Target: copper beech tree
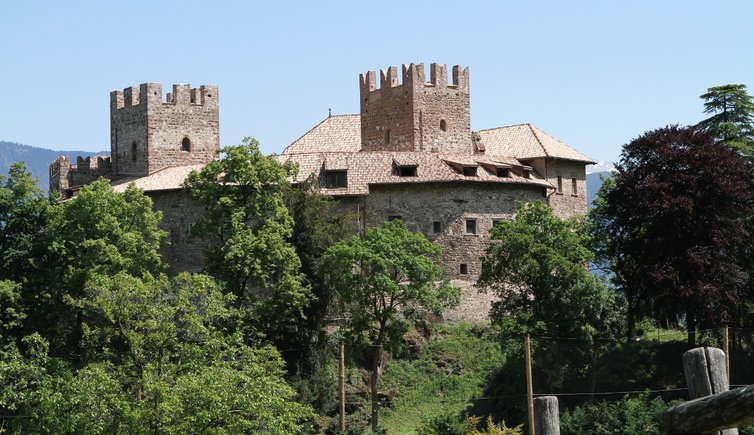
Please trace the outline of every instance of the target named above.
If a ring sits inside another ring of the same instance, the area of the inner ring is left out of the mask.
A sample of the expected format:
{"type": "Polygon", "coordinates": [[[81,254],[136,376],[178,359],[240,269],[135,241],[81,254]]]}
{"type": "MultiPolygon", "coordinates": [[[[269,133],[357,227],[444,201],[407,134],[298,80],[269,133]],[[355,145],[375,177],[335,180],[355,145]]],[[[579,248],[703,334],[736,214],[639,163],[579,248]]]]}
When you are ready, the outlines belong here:
{"type": "Polygon", "coordinates": [[[752,231],[751,214],[753,196],[750,165],[738,152],[693,127],[670,126],[645,133],[624,146],[620,161],[616,168],[614,185],[602,191],[603,200],[593,213],[598,239],[604,242],[604,253],[611,257],[617,283],[625,292],[628,300],[628,335],[634,334],[634,320],[640,316],[650,316],[663,325],[685,323],[690,343],[694,343],[696,329],[726,324],[732,320],[735,310],[748,294],[751,268],[752,231]]]}

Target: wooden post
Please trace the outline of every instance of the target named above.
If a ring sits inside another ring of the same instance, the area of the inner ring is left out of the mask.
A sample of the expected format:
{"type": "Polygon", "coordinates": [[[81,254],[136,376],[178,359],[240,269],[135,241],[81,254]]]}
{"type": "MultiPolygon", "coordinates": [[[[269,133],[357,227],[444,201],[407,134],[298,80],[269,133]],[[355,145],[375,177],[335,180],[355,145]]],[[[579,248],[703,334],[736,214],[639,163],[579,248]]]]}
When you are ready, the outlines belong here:
{"type": "Polygon", "coordinates": [[[725,352],[725,372],[728,377],[728,384],[730,384],[730,353],[728,353],[729,348],[728,347],[728,325],[723,326],[723,352],[725,352]]]}
{"type": "MultiPolygon", "coordinates": [[[[685,375],[689,391],[690,399],[696,399],[729,391],[729,383],[726,371],[726,355],[721,349],[710,347],[701,347],[687,351],[682,357],[685,375]]],[[[729,429],[722,432],[723,435],[738,435],[738,429],[729,429]]]]}
{"type": "Polygon", "coordinates": [[[339,365],[338,369],[339,393],[339,431],[341,432],[345,431],[345,374],[344,351],[344,339],[341,337],[339,341],[339,365]]]}
{"type": "Polygon", "coordinates": [[[560,435],[559,418],[558,400],[556,396],[545,396],[534,399],[535,427],[535,435],[560,435]]]}
{"type": "Polygon", "coordinates": [[[527,393],[527,406],[528,410],[529,432],[530,435],[535,435],[534,413],[533,396],[532,371],[531,360],[530,337],[528,333],[525,336],[525,357],[526,371],[527,393]]]}
{"type": "Polygon", "coordinates": [[[743,427],[754,424],[754,386],[748,386],[682,403],[671,408],[663,414],[662,434],[674,434],[708,433],[712,431],[723,430],[723,433],[736,433],[727,428],[736,427],[743,427]]]}

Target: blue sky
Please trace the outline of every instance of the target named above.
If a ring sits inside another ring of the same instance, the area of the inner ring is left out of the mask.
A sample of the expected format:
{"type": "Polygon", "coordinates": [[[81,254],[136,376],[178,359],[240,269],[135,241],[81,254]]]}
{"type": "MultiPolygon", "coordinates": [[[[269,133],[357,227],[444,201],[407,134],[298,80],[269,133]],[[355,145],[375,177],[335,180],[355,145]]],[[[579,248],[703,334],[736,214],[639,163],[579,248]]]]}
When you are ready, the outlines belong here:
{"type": "Polygon", "coordinates": [[[754,84],[754,2],[746,1],[453,1],[405,1],[197,2],[191,1],[67,2],[11,1],[0,5],[0,83],[0,139],[55,149],[109,150],[109,91],[145,82],[162,82],[164,92],[172,83],[217,84],[220,88],[221,141],[224,146],[239,143],[244,136],[256,136],[266,153],[278,152],[325,117],[331,107],[333,114],[358,113],[358,73],[413,62],[457,64],[470,67],[472,129],[530,122],[597,160],[616,161],[622,145],[643,132],[672,123],[691,124],[705,117],[699,97],[708,87],[729,83],[754,84]]]}

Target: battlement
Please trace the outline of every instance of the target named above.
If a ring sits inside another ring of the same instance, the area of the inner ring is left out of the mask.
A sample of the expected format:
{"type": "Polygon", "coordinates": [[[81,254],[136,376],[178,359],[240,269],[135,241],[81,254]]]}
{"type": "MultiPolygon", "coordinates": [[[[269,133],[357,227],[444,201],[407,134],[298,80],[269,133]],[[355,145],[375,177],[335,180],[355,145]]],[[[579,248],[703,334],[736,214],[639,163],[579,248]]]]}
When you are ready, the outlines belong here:
{"type": "Polygon", "coordinates": [[[111,157],[104,155],[98,155],[84,158],[79,155],[76,160],[76,164],[72,164],[70,158],[66,156],[60,156],[53,161],[49,166],[49,175],[50,191],[59,191],[63,199],[71,196],[70,189],[87,184],[102,176],[108,175],[112,173],[111,157]]]}
{"type": "Polygon", "coordinates": [[[423,63],[415,64],[402,64],[401,82],[399,84],[397,67],[393,66],[380,70],[380,87],[376,87],[376,71],[369,71],[359,76],[361,98],[372,92],[384,92],[396,88],[409,87],[417,91],[420,87],[453,88],[463,92],[469,93],[469,67],[462,69],[459,65],[452,66],[452,82],[448,84],[447,68],[445,64],[431,63],[430,68],[430,81],[426,82],[425,68],[423,63]]]}
{"type": "Polygon", "coordinates": [[[171,105],[178,106],[195,105],[217,108],[218,87],[215,85],[202,85],[198,88],[191,88],[189,84],[174,84],[171,93],[167,94],[165,101],[162,98],[162,85],[159,83],[142,83],[138,88],[135,86],[128,87],[121,90],[111,92],[110,96],[111,102],[111,110],[116,110],[128,107],[152,105],[171,105]]]}

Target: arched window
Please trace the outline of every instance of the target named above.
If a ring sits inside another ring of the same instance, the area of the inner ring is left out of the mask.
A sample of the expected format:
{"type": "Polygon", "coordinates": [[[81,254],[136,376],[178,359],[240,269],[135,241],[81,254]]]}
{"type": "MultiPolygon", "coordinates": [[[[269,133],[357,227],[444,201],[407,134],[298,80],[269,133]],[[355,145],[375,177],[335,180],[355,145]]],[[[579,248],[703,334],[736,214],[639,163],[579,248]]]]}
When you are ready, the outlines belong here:
{"type": "Polygon", "coordinates": [[[441,121],[440,119],[440,128],[442,131],[446,131],[447,127],[446,122],[443,118],[441,121]]]}
{"type": "Polygon", "coordinates": [[[189,138],[185,137],[184,137],[181,144],[182,148],[182,151],[186,151],[187,152],[191,151],[191,142],[189,138]]]}
{"type": "Polygon", "coordinates": [[[137,145],[136,141],[133,141],[131,145],[131,148],[132,160],[135,161],[137,160],[137,145]]]}

